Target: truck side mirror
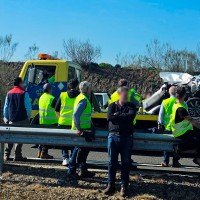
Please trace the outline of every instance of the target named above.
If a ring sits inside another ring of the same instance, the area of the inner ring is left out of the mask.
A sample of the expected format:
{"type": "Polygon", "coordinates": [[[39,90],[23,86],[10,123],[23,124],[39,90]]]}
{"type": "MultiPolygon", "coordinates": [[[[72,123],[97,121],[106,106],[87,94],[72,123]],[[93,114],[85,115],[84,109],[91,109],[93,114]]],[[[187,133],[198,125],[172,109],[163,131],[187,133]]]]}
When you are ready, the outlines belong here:
{"type": "Polygon", "coordinates": [[[35,83],[36,69],[37,68],[32,68],[29,70],[28,81],[29,83],[34,84],[35,83]]]}

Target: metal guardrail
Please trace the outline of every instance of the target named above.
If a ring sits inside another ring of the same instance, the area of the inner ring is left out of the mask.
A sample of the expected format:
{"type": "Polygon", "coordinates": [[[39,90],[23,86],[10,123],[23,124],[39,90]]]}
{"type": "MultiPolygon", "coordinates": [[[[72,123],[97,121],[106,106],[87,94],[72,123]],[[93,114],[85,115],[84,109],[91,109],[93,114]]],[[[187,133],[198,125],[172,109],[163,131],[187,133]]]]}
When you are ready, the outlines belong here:
{"type": "MultiPolygon", "coordinates": [[[[3,167],[4,159],[3,161],[4,149],[4,143],[12,143],[35,144],[39,144],[59,146],[67,146],[72,147],[76,146],[83,147],[87,147],[91,149],[98,149],[103,150],[107,149],[107,141],[108,131],[103,131],[97,130],[95,133],[95,138],[92,142],[88,142],[82,137],[77,136],[76,131],[70,130],[69,129],[53,128],[26,127],[8,126],[4,125],[0,127],[0,174],[1,176],[3,167]]],[[[180,140],[175,139],[172,135],[166,134],[155,134],[141,133],[135,132],[133,138],[134,142],[133,143],[133,151],[145,151],[143,152],[152,151],[166,151],[173,152],[173,145],[179,143],[180,140]]]]}

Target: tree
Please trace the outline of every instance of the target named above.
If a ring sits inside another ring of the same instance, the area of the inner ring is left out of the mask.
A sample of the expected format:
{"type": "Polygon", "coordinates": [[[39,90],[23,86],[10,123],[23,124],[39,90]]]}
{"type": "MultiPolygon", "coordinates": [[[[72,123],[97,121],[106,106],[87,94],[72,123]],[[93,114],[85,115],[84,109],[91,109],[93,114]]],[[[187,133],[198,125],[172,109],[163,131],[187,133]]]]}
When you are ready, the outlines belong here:
{"type": "Polygon", "coordinates": [[[28,51],[26,55],[25,56],[26,59],[28,60],[32,60],[37,59],[37,55],[39,51],[39,47],[35,44],[34,44],[28,48],[28,51]]]}
{"type": "Polygon", "coordinates": [[[101,63],[100,62],[99,67],[108,68],[112,68],[113,66],[111,64],[107,63],[101,63]]]}
{"type": "Polygon", "coordinates": [[[136,69],[137,68],[141,68],[142,66],[142,56],[138,54],[132,54],[134,55],[127,53],[124,55],[123,55],[120,53],[119,52],[116,56],[115,61],[116,59],[116,63],[117,63],[122,67],[131,67],[136,69]]]}
{"type": "Polygon", "coordinates": [[[164,56],[166,51],[169,47],[169,44],[166,43],[162,44],[157,40],[156,39],[150,42],[150,43],[146,45],[146,54],[143,58],[143,62],[145,66],[145,67],[150,68],[162,69],[164,65],[164,56]]]}
{"type": "Polygon", "coordinates": [[[193,52],[191,52],[185,49],[186,50],[176,50],[170,49],[170,50],[166,52],[165,59],[165,69],[170,70],[168,71],[185,72],[191,73],[196,72],[200,70],[199,60],[197,54],[193,52]]]}
{"type": "Polygon", "coordinates": [[[11,34],[9,35],[5,35],[5,37],[0,37],[0,60],[6,62],[8,62],[13,56],[15,52],[18,45],[19,44],[14,42],[14,44],[12,40],[12,36],[11,34]]]}
{"type": "Polygon", "coordinates": [[[65,56],[66,57],[70,58],[73,61],[79,64],[83,67],[89,66],[88,65],[92,62],[93,62],[98,59],[101,55],[101,49],[100,47],[96,47],[91,44],[90,40],[83,41],[74,39],[70,39],[66,41],[63,41],[63,45],[65,56]]]}

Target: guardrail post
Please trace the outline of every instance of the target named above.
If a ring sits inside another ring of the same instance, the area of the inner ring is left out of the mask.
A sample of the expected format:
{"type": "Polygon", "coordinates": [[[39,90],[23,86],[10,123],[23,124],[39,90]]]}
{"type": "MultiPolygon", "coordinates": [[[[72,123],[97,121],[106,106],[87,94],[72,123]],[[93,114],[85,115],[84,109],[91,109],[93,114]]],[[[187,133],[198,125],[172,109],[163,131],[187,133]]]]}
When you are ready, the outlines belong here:
{"type": "Polygon", "coordinates": [[[0,178],[2,175],[3,168],[4,160],[4,143],[0,143],[0,178]]]}

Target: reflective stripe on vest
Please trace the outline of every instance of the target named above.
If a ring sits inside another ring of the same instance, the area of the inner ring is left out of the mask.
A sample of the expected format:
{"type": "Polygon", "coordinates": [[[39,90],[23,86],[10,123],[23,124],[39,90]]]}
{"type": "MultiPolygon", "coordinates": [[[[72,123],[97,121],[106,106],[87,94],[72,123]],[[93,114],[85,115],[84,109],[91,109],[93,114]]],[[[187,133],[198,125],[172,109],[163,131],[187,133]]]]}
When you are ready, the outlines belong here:
{"type": "Polygon", "coordinates": [[[40,124],[44,124],[48,125],[57,124],[58,122],[58,120],[56,116],[54,108],[51,107],[52,103],[54,99],[55,98],[51,95],[47,93],[45,93],[40,97],[39,102],[39,118],[40,124]]]}
{"type": "Polygon", "coordinates": [[[60,115],[58,123],[61,125],[70,126],[72,125],[73,111],[74,107],[74,103],[76,98],[70,98],[67,92],[62,92],[60,96],[61,102],[61,106],[60,115]]]}
{"type": "Polygon", "coordinates": [[[172,112],[173,106],[176,100],[176,98],[175,97],[171,97],[169,98],[168,98],[164,100],[163,99],[164,114],[164,125],[166,130],[171,131],[171,125],[170,120],[172,112]]]}
{"type": "Polygon", "coordinates": [[[39,111],[44,112],[55,112],[55,110],[49,110],[43,109],[39,109],[39,111]]]}
{"type": "Polygon", "coordinates": [[[170,120],[172,132],[174,137],[179,137],[185,134],[187,131],[192,130],[193,130],[193,126],[192,123],[187,120],[184,119],[184,120],[176,124],[175,121],[176,116],[176,112],[178,108],[186,108],[184,109],[188,110],[187,107],[186,103],[175,103],[173,106],[171,118],[171,120],[170,120]]]}
{"type": "Polygon", "coordinates": [[[61,109],[73,109],[74,106],[61,106],[61,109]]]}
{"type": "MultiPolygon", "coordinates": [[[[139,94],[133,89],[129,89],[128,101],[131,102],[131,98],[133,94],[134,95],[134,99],[137,99],[135,100],[140,101],[140,97],[141,98],[139,94]]],[[[116,90],[111,96],[108,102],[108,104],[110,104],[119,100],[119,96],[116,90]]],[[[134,119],[134,126],[136,123],[136,116],[134,119]]]]}
{"type": "MultiPolygon", "coordinates": [[[[84,100],[84,98],[87,102],[86,108],[85,109],[81,115],[80,118],[80,125],[81,129],[90,129],[91,127],[91,120],[92,108],[90,102],[87,97],[83,94],[79,94],[76,98],[74,105],[74,111],[75,111],[80,101],[84,100]]],[[[72,122],[72,130],[76,130],[77,129],[75,125],[74,120],[72,122]]]]}

